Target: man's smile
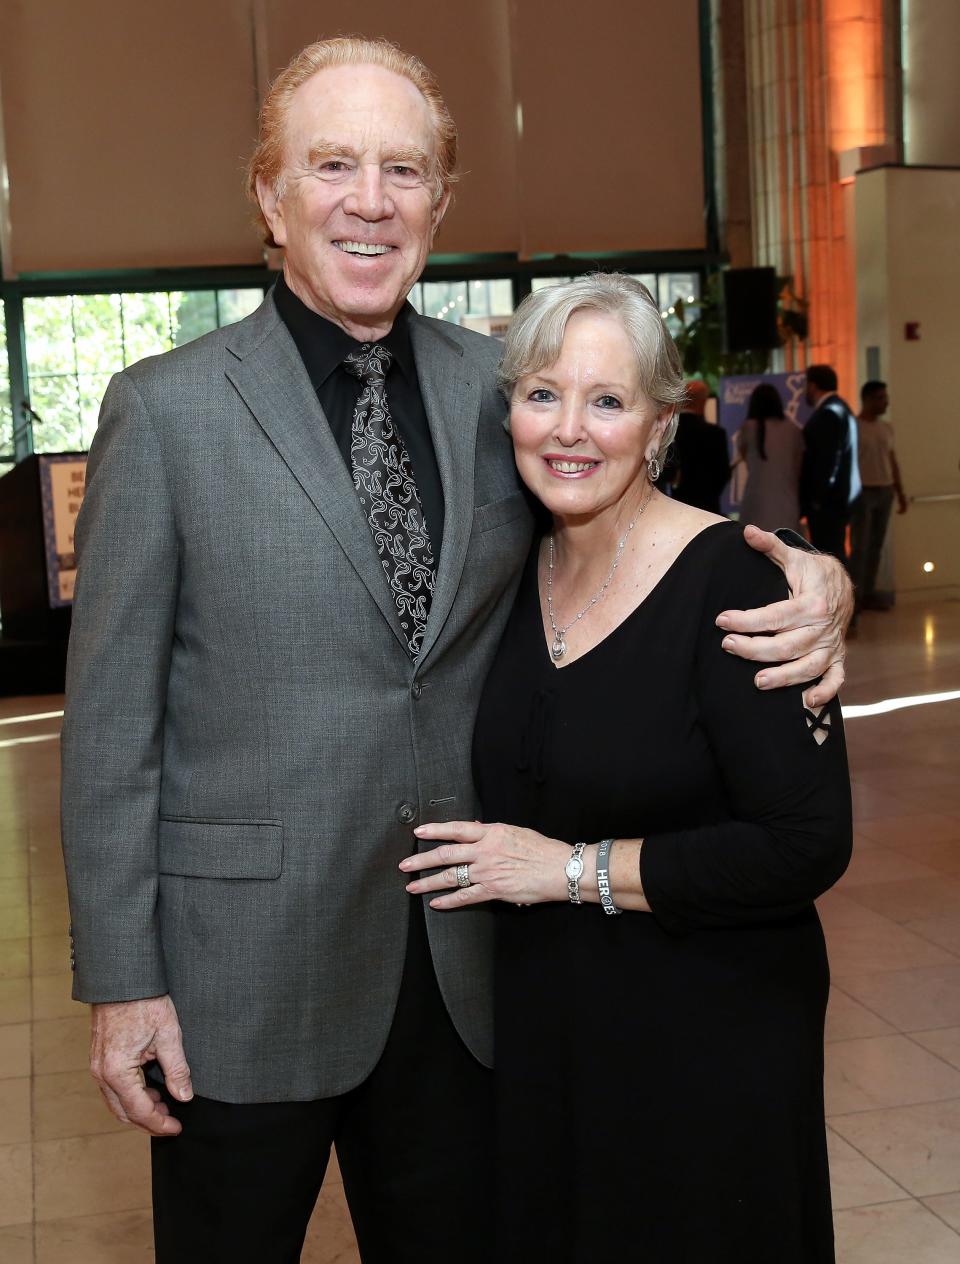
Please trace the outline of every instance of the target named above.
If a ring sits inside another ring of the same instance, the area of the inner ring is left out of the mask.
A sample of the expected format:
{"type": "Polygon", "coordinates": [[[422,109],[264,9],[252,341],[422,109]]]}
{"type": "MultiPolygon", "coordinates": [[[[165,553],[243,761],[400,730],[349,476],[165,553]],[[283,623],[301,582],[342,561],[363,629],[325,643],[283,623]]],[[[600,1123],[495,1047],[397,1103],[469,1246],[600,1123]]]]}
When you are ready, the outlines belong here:
{"type": "Polygon", "coordinates": [[[343,252],[353,255],[368,256],[380,256],[394,251],[396,247],[390,245],[374,243],[366,243],[349,240],[334,240],[333,245],[343,252]]]}

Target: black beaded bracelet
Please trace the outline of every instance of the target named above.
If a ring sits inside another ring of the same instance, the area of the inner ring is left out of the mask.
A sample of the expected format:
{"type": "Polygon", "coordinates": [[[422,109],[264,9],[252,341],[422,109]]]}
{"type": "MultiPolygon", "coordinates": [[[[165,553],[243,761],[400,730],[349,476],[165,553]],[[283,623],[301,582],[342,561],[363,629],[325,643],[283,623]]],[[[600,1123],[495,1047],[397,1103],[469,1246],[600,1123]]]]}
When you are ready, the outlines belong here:
{"type": "Polygon", "coordinates": [[[619,915],[624,911],[616,906],[612,896],[609,875],[608,864],[610,852],[615,839],[610,838],[599,841],[596,858],[598,891],[601,905],[605,914],[610,915],[619,915]]]}

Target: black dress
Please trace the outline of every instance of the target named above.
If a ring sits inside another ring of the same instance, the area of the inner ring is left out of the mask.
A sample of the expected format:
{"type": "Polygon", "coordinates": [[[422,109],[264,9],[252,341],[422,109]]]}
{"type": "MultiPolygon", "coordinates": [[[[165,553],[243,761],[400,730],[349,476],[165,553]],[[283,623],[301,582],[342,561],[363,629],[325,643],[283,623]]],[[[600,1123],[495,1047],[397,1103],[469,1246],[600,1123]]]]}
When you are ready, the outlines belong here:
{"type": "Polygon", "coordinates": [[[817,729],[796,688],[760,693],[752,683],[757,666],[723,652],[714,619],[723,608],[752,608],[787,596],[781,573],[746,546],[734,524],[714,524],[692,540],[642,604],[597,647],[565,668],[554,667],[542,630],[534,555],[483,695],[473,754],[485,819],[524,825],[565,841],[642,836],[641,874],[652,912],[608,916],[596,905],[498,906],[496,1058],[500,1139],[497,1263],[641,1261],[645,1264],[826,1264],[834,1259],[822,1092],[823,1032],[829,974],[822,931],[812,900],[839,878],[850,856],[850,794],[839,706],[831,703],[817,729]]]}

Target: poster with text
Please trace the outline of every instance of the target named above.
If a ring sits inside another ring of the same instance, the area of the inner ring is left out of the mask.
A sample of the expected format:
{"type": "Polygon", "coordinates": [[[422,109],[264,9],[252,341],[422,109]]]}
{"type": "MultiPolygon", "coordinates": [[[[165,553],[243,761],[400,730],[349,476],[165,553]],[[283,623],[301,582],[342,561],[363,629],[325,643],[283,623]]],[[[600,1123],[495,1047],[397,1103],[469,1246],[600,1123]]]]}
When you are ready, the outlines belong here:
{"type": "Polygon", "coordinates": [[[74,543],[75,524],[84,493],[86,472],[86,456],[82,454],[41,455],[39,462],[49,602],[51,607],[60,607],[72,604],[76,574],[76,559],[74,543]]]}

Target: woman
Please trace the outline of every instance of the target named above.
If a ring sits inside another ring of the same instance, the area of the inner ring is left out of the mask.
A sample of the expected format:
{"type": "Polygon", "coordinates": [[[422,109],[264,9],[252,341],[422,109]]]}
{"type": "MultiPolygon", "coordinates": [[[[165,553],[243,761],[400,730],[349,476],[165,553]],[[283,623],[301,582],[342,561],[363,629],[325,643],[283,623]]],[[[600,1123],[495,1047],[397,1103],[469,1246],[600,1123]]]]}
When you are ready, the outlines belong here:
{"type": "Polygon", "coordinates": [[[771,530],[784,526],[799,531],[799,482],[803,453],[802,430],[786,420],[779,391],[771,383],[760,383],[751,394],[746,420],[736,436],[737,455],[747,464],[748,478],[740,509],[740,522],[771,530]]]}
{"type": "MultiPolygon", "coordinates": [[[[822,933],[812,900],[838,878],[848,861],[851,835],[849,792],[839,707],[807,713],[799,687],[766,694],[753,688],[750,665],[723,652],[714,611],[760,604],[785,596],[783,580],[746,546],[736,525],[663,496],[653,488],[683,391],[678,354],[645,287],[625,276],[594,276],[532,294],[521,306],[508,333],[502,369],[518,469],[553,521],[531,558],[479,709],[474,761],[484,820],[425,825],[415,831],[426,851],[401,863],[402,871],[444,868],[407,885],[447,910],[500,900],[497,979],[499,1262],[641,1260],[646,1264],[822,1264],[833,1259],[822,1091],[822,1044],[828,977],[822,933]]],[[[464,1208],[465,1225],[485,1208],[464,1208]]]]}

